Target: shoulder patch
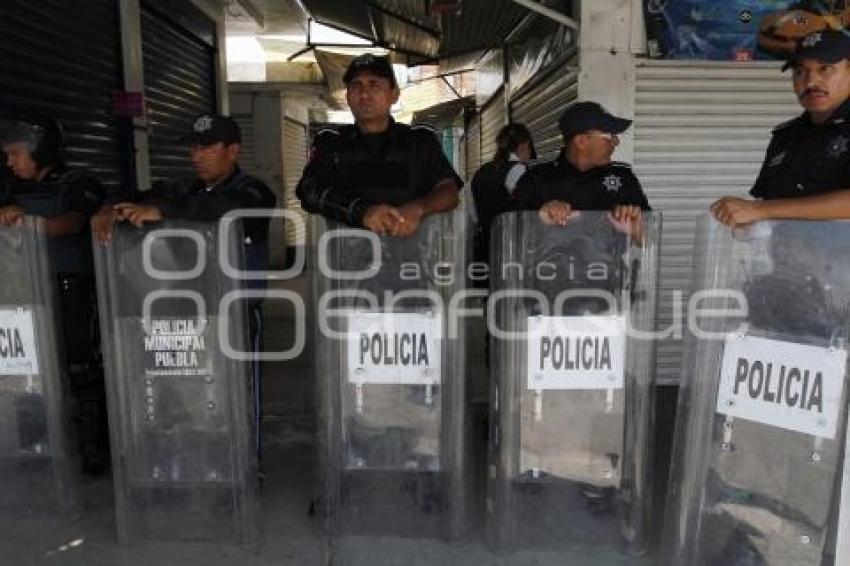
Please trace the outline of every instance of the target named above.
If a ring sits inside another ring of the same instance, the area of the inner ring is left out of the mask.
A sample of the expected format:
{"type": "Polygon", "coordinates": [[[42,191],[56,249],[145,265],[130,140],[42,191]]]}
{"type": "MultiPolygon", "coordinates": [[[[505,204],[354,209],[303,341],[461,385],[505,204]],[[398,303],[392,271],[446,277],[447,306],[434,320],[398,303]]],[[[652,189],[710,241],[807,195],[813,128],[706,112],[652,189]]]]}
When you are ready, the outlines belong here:
{"type": "Polygon", "coordinates": [[[336,129],[330,128],[325,128],[320,130],[315,134],[315,138],[319,138],[320,136],[329,135],[339,136],[340,132],[336,129]]]}

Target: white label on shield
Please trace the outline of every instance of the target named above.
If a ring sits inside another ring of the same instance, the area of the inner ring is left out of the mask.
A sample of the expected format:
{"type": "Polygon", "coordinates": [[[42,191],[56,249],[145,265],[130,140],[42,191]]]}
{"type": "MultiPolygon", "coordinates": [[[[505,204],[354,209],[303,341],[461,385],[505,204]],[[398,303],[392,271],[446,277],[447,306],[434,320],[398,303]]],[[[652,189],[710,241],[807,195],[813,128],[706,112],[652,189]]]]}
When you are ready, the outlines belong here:
{"type": "Polygon", "coordinates": [[[835,436],[843,391],[847,353],[846,349],[831,349],[750,336],[731,334],[726,337],[720,377],[717,404],[717,413],[832,440],[835,436]]]}
{"type": "Polygon", "coordinates": [[[554,389],[558,390],[573,389],[620,389],[624,387],[625,341],[625,319],[621,316],[533,316],[528,318],[527,333],[527,363],[528,388],[532,390],[554,389]]]}
{"type": "Polygon", "coordinates": [[[435,385],[441,383],[442,349],[442,317],[438,314],[414,313],[356,313],[348,315],[348,381],[357,384],[382,384],[435,385]]]}
{"type": "Polygon", "coordinates": [[[35,339],[33,315],[31,309],[10,309],[0,309],[0,375],[39,375],[38,354],[35,339]]]}

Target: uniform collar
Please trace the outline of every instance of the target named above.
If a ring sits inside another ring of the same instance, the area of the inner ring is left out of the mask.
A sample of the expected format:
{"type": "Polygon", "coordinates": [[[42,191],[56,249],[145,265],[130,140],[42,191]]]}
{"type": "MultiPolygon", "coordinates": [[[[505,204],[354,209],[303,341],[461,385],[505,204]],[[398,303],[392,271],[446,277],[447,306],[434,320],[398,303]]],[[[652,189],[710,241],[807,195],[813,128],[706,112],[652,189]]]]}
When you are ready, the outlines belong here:
{"type": "Polygon", "coordinates": [[[229,186],[237,176],[241,174],[241,170],[238,164],[235,167],[233,172],[224,180],[212,186],[208,185],[203,181],[199,179],[199,184],[201,189],[206,190],[212,192],[220,190],[229,186]]]}
{"type": "Polygon", "coordinates": [[[584,171],[579,170],[566,156],[563,149],[558,155],[555,161],[555,166],[559,169],[571,174],[580,175],[587,175],[592,173],[595,171],[608,167],[611,163],[591,168],[584,171]]]}
{"type": "Polygon", "coordinates": [[[830,118],[829,123],[835,124],[839,124],[847,122],[850,122],[850,98],[848,98],[842,105],[838,107],[834,113],[830,118]]]}
{"type": "Polygon", "coordinates": [[[397,124],[393,118],[390,115],[388,118],[388,124],[386,130],[381,132],[369,133],[365,133],[361,130],[357,124],[354,125],[354,128],[358,136],[374,135],[378,135],[391,134],[397,130],[397,124]]]}
{"type": "MultiPolygon", "coordinates": [[[[837,124],[850,123],[850,98],[844,101],[834,112],[828,121],[821,125],[825,126],[837,124]]],[[[805,110],[799,118],[800,123],[806,126],[813,127],[819,127],[811,121],[808,112],[805,110]]]]}
{"type": "Polygon", "coordinates": [[[41,182],[48,182],[56,180],[62,177],[67,171],[67,166],[61,163],[50,169],[41,182]]]}

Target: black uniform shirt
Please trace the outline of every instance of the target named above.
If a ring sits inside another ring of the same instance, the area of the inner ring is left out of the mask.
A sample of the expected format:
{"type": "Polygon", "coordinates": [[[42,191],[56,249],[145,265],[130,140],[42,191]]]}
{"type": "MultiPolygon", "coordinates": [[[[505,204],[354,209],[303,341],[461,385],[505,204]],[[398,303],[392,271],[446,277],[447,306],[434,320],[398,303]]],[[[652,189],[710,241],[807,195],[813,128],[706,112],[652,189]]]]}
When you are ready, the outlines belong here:
{"type": "Polygon", "coordinates": [[[444,154],[432,130],[426,127],[399,124],[390,119],[389,127],[384,133],[364,135],[356,125],[343,126],[337,130],[325,130],[316,135],[310,160],[297,187],[297,193],[305,210],[359,227],[366,210],[374,204],[401,206],[425,196],[442,180],[453,179],[459,188],[463,184],[444,154]]]}
{"type": "MultiPolygon", "coordinates": [[[[190,182],[176,183],[158,183],[149,194],[142,195],[143,202],[156,205],[160,210],[164,218],[206,222],[217,221],[227,213],[238,209],[260,208],[269,209],[275,207],[276,198],[273,192],[260,180],[244,173],[238,168],[224,181],[211,187],[199,179],[190,182]]],[[[243,222],[245,235],[252,243],[265,245],[268,240],[269,219],[265,218],[245,218],[243,222]]]]}
{"type": "Polygon", "coordinates": [[[754,197],[767,199],[803,197],[826,193],[841,189],[850,189],[850,99],[838,108],[828,122],[819,125],[813,124],[806,113],[777,127],[774,132],[758,177],[750,193],[754,197]]]}
{"type": "MultiPolygon", "coordinates": [[[[41,181],[24,181],[13,178],[7,182],[0,195],[0,206],[16,205],[23,209],[25,214],[45,218],[52,218],[71,212],[79,213],[89,219],[95,212],[104,198],[104,189],[98,180],[81,170],[70,168],[64,165],[59,165],[51,170],[41,181]]],[[[92,267],[90,232],[86,225],[79,233],[51,238],[49,244],[54,271],[64,274],[90,274],[92,267]]]]}
{"type": "Polygon", "coordinates": [[[554,200],[566,201],[575,210],[611,210],[618,205],[638,205],[644,210],[650,210],[650,206],[637,178],[627,164],[616,162],[582,172],[566,159],[562,152],[556,160],[532,166],[520,180],[514,195],[514,203],[517,210],[538,210],[547,202],[554,200]]]}
{"type": "Polygon", "coordinates": [[[24,209],[26,214],[48,218],[71,212],[77,212],[89,218],[94,214],[104,197],[104,189],[97,179],[80,170],[69,168],[63,164],[54,168],[40,181],[23,181],[10,176],[5,184],[0,185],[0,206],[16,205],[24,209]]]}

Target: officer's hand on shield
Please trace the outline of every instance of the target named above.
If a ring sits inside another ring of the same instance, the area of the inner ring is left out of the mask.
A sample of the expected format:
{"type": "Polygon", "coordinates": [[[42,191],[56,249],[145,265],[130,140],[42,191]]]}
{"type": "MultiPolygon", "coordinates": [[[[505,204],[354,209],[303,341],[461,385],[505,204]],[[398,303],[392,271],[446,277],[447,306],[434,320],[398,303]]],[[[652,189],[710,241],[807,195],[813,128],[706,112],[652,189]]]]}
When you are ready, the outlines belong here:
{"type": "Polygon", "coordinates": [[[566,202],[554,200],[546,203],[542,206],[539,212],[541,220],[544,224],[564,226],[570,218],[572,218],[579,213],[572,211],[570,204],[566,202]]]}
{"type": "Polygon", "coordinates": [[[103,245],[107,245],[111,242],[114,224],[119,220],[119,212],[110,206],[103,206],[92,216],[91,223],[92,231],[95,237],[96,241],[103,245]]]}
{"type": "Polygon", "coordinates": [[[363,223],[364,227],[380,235],[395,234],[398,224],[404,221],[401,212],[394,207],[384,204],[378,204],[370,207],[366,212],[363,218],[363,223]]]}
{"type": "Polygon", "coordinates": [[[11,206],[0,207],[0,226],[5,227],[22,226],[25,214],[23,209],[15,205],[9,205],[11,206]]]}
{"type": "Polygon", "coordinates": [[[749,224],[763,219],[760,212],[761,202],[757,201],[734,197],[724,197],[713,203],[710,208],[711,212],[718,221],[730,227],[734,227],[749,224]]]}
{"type": "Polygon", "coordinates": [[[120,203],[113,206],[118,213],[118,220],[126,220],[137,227],[141,227],[147,222],[154,222],[162,220],[163,216],[158,207],[152,205],[148,205],[131,203],[120,203]]]}
{"type": "Polygon", "coordinates": [[[424,208],[419,202],[413,202],[402,206],[399,210],[401,217],[400,221],[396,224],[395,228],[390,234],[395,237],[404,238],[412,237],[417,232],[422,220],[425,216],[424,212],[424,208]]]}
{"type": "Polygon", "coordinates": [[[611,223],[616,230],[631,237],[634,242],[640,244],[643,239],[643,234],[642,211],[640,207],[635,205],[617,205],[608,215],[611,223]]]}

